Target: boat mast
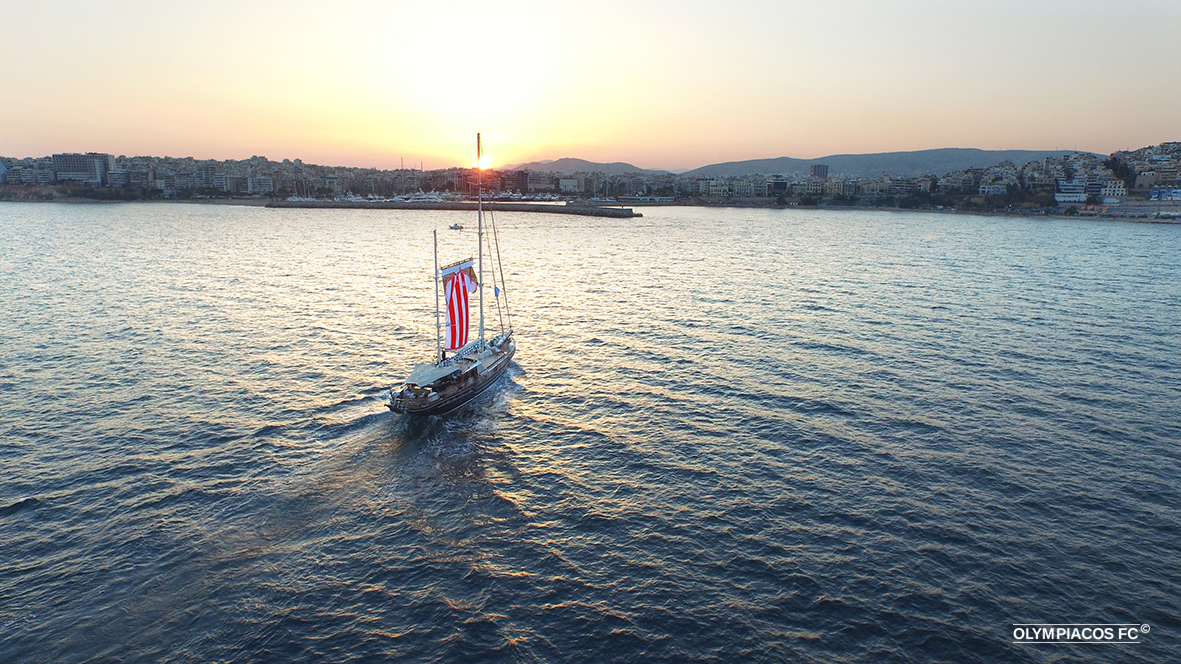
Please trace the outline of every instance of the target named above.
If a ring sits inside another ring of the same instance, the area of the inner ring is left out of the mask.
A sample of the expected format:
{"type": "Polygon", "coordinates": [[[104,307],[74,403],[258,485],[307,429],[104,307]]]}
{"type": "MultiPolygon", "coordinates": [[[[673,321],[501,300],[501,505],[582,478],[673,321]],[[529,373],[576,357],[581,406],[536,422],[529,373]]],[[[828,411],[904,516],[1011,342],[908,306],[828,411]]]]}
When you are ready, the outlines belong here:
{"type": "Polygon", "coordinates": [[[484,311],[484,281],[482,269],[483,248],[482,239],[482,167],[480,162],[482,157],[481,135],[477,132],[477,162],[478,206],[478,249],[479,253],[478,264],[479,299],[479,310],[480,316],[479,339],[481,350],[484,345],[485,324],[484,311]]]}
{"type": "Polygon", "coordinates": [[[436,299],[435,313],[436,317],[436,364],[442,361],[441,321],[440,320],[440,294],[437,243],[437,230],[433,230],[434,246],[434,279],[435,283],[436,299]]]}

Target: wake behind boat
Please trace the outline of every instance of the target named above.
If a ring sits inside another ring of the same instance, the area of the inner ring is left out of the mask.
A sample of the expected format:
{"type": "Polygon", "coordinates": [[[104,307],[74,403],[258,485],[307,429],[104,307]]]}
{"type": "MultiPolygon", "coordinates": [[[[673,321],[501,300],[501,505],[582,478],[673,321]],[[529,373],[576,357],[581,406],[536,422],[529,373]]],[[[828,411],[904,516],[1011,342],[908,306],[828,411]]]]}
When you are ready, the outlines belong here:
{"type": "MultiPolygon", "coordinates": [[[[499,249],[494,219],[488,249],[490,262],[494,251],[497,260],[492,281],[497,313],[500,321],[500,334],[485,340],[484,279],[484,243],[482,166],[478,166],[477,261],[469,258],[452,263],[440,269],[438,265],[438,234],[434,233],[436,309],[436,342],[434,362],[417,364],[400,387],[391,388],[388,406],[393,412],[417,415],[441,414],[459,407],[485,391],[505,372],[515,353],[515,349],[503,272],[499,264],[499,249]],[[471,293],[478,293],[479,334],[474,340],[470,339],[471,316],[469,306],[471,293]],[[440,312],[440,289],[445,300],[446,320],[444,324],[440,312]],[[495,285],[496,271],[500,271],[500,286],[495,285]]],[[[477,164],[482,156],[481,136],[477,133],[477,164]]]]}

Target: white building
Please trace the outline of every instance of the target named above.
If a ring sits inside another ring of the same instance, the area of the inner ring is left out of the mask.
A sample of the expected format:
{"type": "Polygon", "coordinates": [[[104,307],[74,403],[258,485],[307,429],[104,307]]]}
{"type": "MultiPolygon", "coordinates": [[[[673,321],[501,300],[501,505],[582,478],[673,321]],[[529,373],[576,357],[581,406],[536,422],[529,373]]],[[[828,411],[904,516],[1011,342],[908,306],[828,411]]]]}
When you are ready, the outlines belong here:
{"type": "Polygon", "coordinates": [[[708,195],[712,197],[726,197],[732,195],[732,191],[729,185],[726,181],[718,180],[711,180],[708,184],[708,195]]]}
{"type": "Polygon", "coordinates": [[[52,167],[56,174],[56,180],[70,180],[79,181],[96,186],[101,186],[105,184],[108,171],[115,169],[115,161],[113,155],[102,153],[63,153],[52,155],[52,167]]]}
{"type": "Polygon", "coordinates": [[[1126,184],[1121,180],[1115,179],[1105,181],[1100,195],[1105,198],[1122,198],[1127,196],[1126,184]]]}
{"type": "Polygon", "coordinates": [[[1060,203],[1085,203],[1087,198],[1085,191],[1085,182],[1073,180],[1069,181],[1059,179],[1058,182],[1058,191],[1055,195],[1055,200],[1060,203]]]}

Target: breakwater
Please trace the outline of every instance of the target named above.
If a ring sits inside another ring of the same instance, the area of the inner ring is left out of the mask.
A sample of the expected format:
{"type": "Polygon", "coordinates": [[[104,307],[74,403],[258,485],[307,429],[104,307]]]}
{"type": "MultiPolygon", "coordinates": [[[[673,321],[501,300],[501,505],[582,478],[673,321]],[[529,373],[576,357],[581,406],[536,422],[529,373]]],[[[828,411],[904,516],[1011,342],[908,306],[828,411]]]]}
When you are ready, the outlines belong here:
{"type": "MultiPolygon", "coordinates": [[[[285,201],[270,202],[266,207],[281,208],[355,209],[441,210],[477,211],[477,202],[442,202],[347,201],[285,201]]],[[[642,214],[634,212],[631,208],[587,206],[554,205],[550,204],[486,202],[483,209],[498,212],[526,212],[620,218],[642,217],[642,214]]]]}

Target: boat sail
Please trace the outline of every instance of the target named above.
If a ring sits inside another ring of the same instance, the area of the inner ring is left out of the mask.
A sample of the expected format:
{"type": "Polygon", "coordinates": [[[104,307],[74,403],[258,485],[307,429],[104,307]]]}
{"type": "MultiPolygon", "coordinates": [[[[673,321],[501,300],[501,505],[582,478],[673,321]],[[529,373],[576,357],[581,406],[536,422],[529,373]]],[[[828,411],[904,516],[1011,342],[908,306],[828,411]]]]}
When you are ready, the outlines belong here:
{"type": "Polygon", "coordinates": [[[436,344],[434,361],[417,365],[401,385],[391,388],[388,408],[394,412],[416,415],[442,414],[461,406],[488,389],[506,370],[516,351],[511,322],[494,218],[488,244],[490,264],[494,246],[496,259],[493,282],[496,307],[500,322],[500,333],[490,339],[485,339],[484,280],[485,239],[482,181],[482,143],[477,133],[477,228],[478,259],[466,258],[439,269],[438,264],[438,234],[434,233],[436,309],[436,344]],[[470,297],[478,293],[478,328],[476,338],[471,338],[472,315],[470,297]],[[445,323],[440,314],[440,290],[447,310],[445,323]],[[500,283],[496,284],[495,273],[499,273],[500,283]]]}

